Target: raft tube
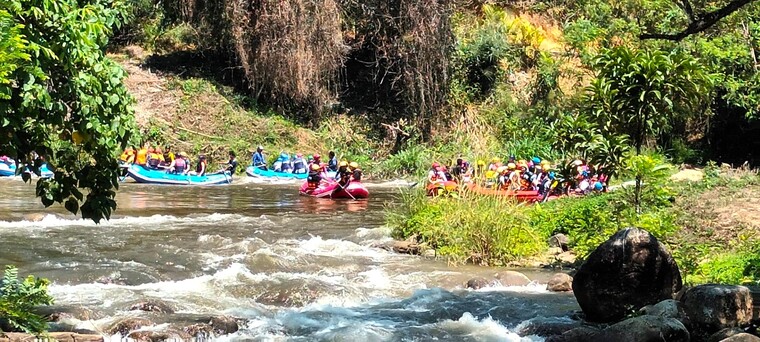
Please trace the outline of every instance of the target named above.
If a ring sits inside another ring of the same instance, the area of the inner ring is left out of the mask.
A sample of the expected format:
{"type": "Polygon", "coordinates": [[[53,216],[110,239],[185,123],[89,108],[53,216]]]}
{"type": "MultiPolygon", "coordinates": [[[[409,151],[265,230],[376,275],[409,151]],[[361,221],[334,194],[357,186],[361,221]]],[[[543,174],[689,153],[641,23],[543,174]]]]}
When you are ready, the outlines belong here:
{"type": "Polygon", "coordinates": [[[148,169],[142,166],[133,164],[126,170],[129,176],[139,183],[171,185],[190,185],[194,186],[203,185],[207,185],[230,184],[232,181],[232,177],[229,172],[214,174],[208,174],[203,176],[175,174],[168,173],[164,170],[156,170],[148,169]]]}
{"type": "MultiPolygon", "coordinates": [[[[8,164],[0,161],[0,177],[6,177],[15,176],[17,168],[15,162],[8,164]]],[[[49,178],[53,177],[53,173],[49,168],[48,170],[47,164],[43,164],[40,168],[40,177],[45,178],[49,178]]],[[[25,168],[24,172],[29,173],[36,176],[29,168],[25,168]]]]}
{"type": "Polygon", "coordinates": [[[353,199],[368,198],[369,194],[368,189],[360,182],[356,181],[352,181],[342,188],[335,182],[324,183],[313,191],[308,191],[308,182],[304,182],[300,188],[300,195],[322,198],[329,198],[336,199],[340,198],[347,199],[353,199]]]}
{"type": "MultiPolygon", "coordinates": [[[[284,172],[276,172],[272,170],[264,170],[250,166],[246,170],[246,174],[250,177],[265,179],[280,180],[293,180],[291,179],[305,180],[309,175],[305,173],[300,174],[284,172]]],[[[331,179],[335,177],[336,173],[331,171],[326,173],[326,177],[331,178],[331,179]]]]}

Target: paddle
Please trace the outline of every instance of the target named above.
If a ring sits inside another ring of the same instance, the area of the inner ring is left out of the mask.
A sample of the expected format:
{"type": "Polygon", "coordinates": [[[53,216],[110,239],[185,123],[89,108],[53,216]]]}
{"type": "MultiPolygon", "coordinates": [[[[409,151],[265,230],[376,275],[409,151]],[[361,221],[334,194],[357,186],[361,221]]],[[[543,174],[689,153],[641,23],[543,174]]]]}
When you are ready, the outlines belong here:
{"type": "Polygon", "coordinates": [[[340,182],[337,183],[338,187],[332,191],[331,196],[338,191],[338,189],[344,190],[344,192],[350,196],[352,200],[356,200],[356,199],[350,192],[345,190],[345,186],[348,186],[349,183],[350,185],[350,180],[345,184],[347,185],[343,186],[340,183],[340,182]]]}

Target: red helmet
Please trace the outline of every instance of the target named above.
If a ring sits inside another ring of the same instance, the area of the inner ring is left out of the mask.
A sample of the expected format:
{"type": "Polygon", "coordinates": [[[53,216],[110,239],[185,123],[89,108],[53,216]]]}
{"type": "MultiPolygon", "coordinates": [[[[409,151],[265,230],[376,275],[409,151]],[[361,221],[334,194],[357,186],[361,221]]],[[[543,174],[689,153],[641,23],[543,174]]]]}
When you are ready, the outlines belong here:
{"type": "Polygon", "coordinates": [[[432,168],[437,169],[440,167],[440,164],[436,162],[435,161],[432,165],[432,168]]]}
{"type": "Polygon", "coordinates": [[[320,159],[320,155],[318,154],[314,154],[313,157],[313,159],[317,160],[320,159]]]}

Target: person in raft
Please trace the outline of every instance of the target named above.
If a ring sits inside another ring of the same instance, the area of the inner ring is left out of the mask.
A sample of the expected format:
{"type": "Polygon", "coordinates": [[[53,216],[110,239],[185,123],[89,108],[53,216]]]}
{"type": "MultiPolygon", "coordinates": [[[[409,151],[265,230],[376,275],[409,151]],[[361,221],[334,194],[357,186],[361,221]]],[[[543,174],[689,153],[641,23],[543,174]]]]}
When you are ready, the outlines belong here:
{"type": "Polygon", "coordinates": [[[328,164],[327,169],[328,167],[328,171],[337,172],[339,167],[339,164],[336,156],[334,151],[329,151],[328,156],[329,157],[328,164]]]}
{"type": "Polygon", "coordinates": [[[235,152],[231,150],[230,150],[228,154],[229,155],[229,159],[225,167],[221,170],[216,173],[230,172],[231,176],[232,174],[233,176],[237,169],[238,163],[235,152]]]}
{"type": "Polygon", "coordinates": [[[257,168],[264,171],[268,170],[267,163],[266,165],[266,160],[263,154],[264,150],[263,146],[258,146],[256,152],[253,153],[252,158],[252,164],[254,168],[257,168]]]}
{"type": "Polygon", "coordinates": [[[322,180],[322,175],[321,177],[322,168],[319,164],[315,163],[311,164],[307,179],[307,191],[311,192],[315,190],[320,184],[322,180]]]}
{"type": "Polygon", "coordinates": [[[188,174],[201,176],[205,176],[207,171],[207,160],[205,155],[201,154],[199,157],[199,160],[194,171],[189,172],[188,174]]]}
{"type": "Polygon", "coordinates": [[[185,152],[180,152],[174,155],[174,159],[169,166],[167,172],[174,174],[187,174],[189,168],[189,164],[185,152]]]}
{"type": "Polygon", "coordinates": [[[351,173],[352,177],[352,181],[360,182],[362,177],[362,171],[359,167],[359,164],[356,162],[351,162],[349,165],[349,169],[351,173]]]}
{"type": "Polygon", "coordinates": [[[306,161],[301,153],[297,153],[294,159],[293,160],[293,173],[296,174],[304,174],[308,173],[308,165],[306,161]]]}

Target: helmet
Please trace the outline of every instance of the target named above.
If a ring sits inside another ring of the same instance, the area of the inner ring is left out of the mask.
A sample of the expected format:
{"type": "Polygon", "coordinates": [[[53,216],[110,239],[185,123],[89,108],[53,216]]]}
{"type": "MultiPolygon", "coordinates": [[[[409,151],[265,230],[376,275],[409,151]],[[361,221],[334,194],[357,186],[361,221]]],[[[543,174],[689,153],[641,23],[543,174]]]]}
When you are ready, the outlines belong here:
{"type": "Polygon", "coordinates": [[[300,153],[297,153],[296,156],[297,158],[301,158],[304,156],[300,153]]]}
{"type": "Polygon", "coordinates": [[[603,184],[600,182],[595,182],[594,185],[594,190],[599,191],[603,190],[603,184]]]}
{"type": "Polygon", "coordinates": [[[581,160],[575,159],[577,160],[574,160],[572,164],[575,166],[581,166],[583,164],[581,160]]]}
{"type": "Polygon", "coordinates": [[[493,162],[491,163],[495,163],[499,162],[499,158],[497,157],[493,157],[491,161],[493,162]]]}
{"type": "Polygon", "coordinates": [[[538,157],[534,157],[533,156],[532,161],[535,164],[539,164],[541,161],[542,160],[538,157]]]}
{"type": "Polygon", "coordinates": [[[313,157],[314,160],[318,160],[320,159],[320,155],[318,154],[314,154],[313,157]]]}
{"type": "Polygon", "coordinates": [[[282,157],[284,159],[288,159],[289,157],[288,153],[282,152],[284,153],[281,153],[280,157],[282,157]]]}
{"type": "Polygon", "coordinates": [[[503,166],[501,166],[497,168],[497,172],[500,173],[502,173],[507,170],[507,167],[503,166]]]}
{"type": "Polygon", "coordinates": [[[510,163],[512,162],[508,163],[507,168],[510,170],[514,170],[516,168],[516,164],[514,163],[510,163]]]}
{"type": "Polygon", "coordinates": [[[485,161],[481,159],[477,161],[477,165],[481,166],[485,166],[485,161]]]}
{"type": "Polygon", "coordinates": [[[352,162],[348,165],[352,168],[355,169],[359,167],[358,163],[356,162],[352,162]]]}
{"type": "Polygon", "coordinates": [[[548,160],[542,160],[540,164],[543,166],[547,166],[551,164],[550,163],[548,160]]]}
{"type": "Polygon", "coordinates": [[[187,153],[183,151],[179,153],[178,152],[177,156],[187,156],[187,153]]]}
{"type": "Polygon", "coordinates": [[[516,156],[514,155],[510,155],[509,158],[510,161],[514,161],[516,158],[516,156]]]}
{"type": "Polygon", "coordinates": [[[437,169],[440,167],[440,164],[436,162],[435,161],[432,165],[432,168],[437,169]]]}
{"type": "Polygon", "coordinates": [[[257,148],[257,150],[262,151],[264,150],[263,146],[259,145],[257,148]]]}
{"type": "Polygon", "coordinates": [[[339,164],[340,167],[346,167],[348,166],[348,162],[346,161],[341,161],[339,164]]]}
{"type": "Polygon", "coordinates": [[[311,169],[314,171],[319,171],[321,168],[322,167],[318,164],[314,163],[313,165],[312,163],[311,169]]]}

